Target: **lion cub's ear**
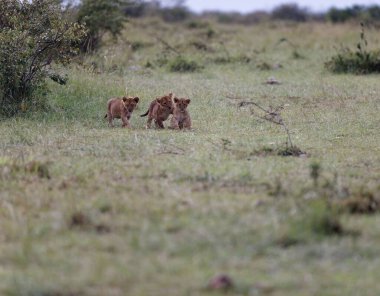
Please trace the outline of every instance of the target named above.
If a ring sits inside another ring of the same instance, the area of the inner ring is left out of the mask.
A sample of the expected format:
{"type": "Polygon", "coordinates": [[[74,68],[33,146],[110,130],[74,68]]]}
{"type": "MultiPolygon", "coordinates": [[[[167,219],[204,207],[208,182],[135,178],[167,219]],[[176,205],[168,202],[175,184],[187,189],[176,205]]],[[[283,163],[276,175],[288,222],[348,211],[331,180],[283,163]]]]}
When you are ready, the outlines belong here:
{"type": "Polygon", "coordinates": [[[169,98],[172,99],[174,95],[173,93],[169,93],[169,98]]]}
{"type": "Polygon", "coordinates": [[[179,101],[179,100],[176,96],[174,99],[175,104],[176,103],[180,102],[179,101]]]}
{"type": "Polygon", "coordinates": [[[123,97],[122,99],[124,103],[129,99],[127,97],[123,97]]]}
{"type": "Polygon", "coordinates": [[[138,98],[140,97],[134,97],[133,100],[137,103],[138,103],[140,99],[138,98]]]}
{"type": "Polygon", "coordinates": [[[190,99],[186,99],[185,101],[187,105],[192,101],[190,99]]]}

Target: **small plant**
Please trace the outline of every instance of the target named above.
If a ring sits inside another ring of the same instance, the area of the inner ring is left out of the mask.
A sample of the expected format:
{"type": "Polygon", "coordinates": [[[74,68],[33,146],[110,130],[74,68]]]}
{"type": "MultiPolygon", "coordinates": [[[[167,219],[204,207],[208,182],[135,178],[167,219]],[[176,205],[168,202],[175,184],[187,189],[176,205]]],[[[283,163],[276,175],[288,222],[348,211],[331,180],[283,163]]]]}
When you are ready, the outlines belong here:
{"type": "Polygon", "coordinates": [[[225,64],[234,63],[247,64],[251,62],[251,58],[245,55],[239,55],[237,56],[227,56],[217,57],[212,61],[216,64],[225,64]]]}
{"type": "Polygon", "coordinates": [[[310,176],[312,179],[315,187],[319,186],[318,185],[318,181],[320,176],[321,167],[319,163],[315,162],[310,165],[310,176]]]}
{"type": "Polygon", "coordinates": [[[286,156],[291,156],[298,157],[306,154],[296,146],[291,147],[287,145],[283,146],[285,147],[280,147],[274,148],[265,146],[259,149],[257,149],[250,155],[257,156],[286,156]]]}
{"type": "Polygon", "coordinates": [[[278,156],[291,156],[298,157],[302,155],[305,155],[305,152],[304,152],[298,147],[292,144],[290,147],[287,143],[284,147],[277,148],[276,152],[278,156]]]}
{"type": "Polygon", "coordinates": [[[256,66],[259,70],[264,71],[272,70],[273,66],[268,63],[264,61],[259,63],[256,66]]]}
{"type": "Polygon", "coordinates": [[[339,203],[339,207],[347,211],[352,214],[372,214],[376,213],[380,211],[380,197],[375,195],[375,193],[367,190],[362,189],[351,197],[339,203]]]}
{"type": "Polygon", "coordinates": [[[130,43],[130,47],[132,51],[138,51],[147,47],[148,47],[153,45],[150,43],[148,43],[140,41],[134,41],[130,43]]]}
{"type": "Polygon", "coordinates": [[[196,49],[200,51],[209,51],[209,49],[208,45],[200,41],[193,41],[188,44],[192,46],[196,49]]]}
{"type": "Polygon", "coordinates": [[[339,53],[331,58],[325,65],[326,68],[331,71],[337,73],[348,73],[361,74],[376,73],[380,73],[380,50],[376,51],[371,51],[367,49],[368,43],[365,34],[364,24],[361,22],[361,27],[360,40],[357,45],[356,50],[352,50],[346,47],[342,49],[339,53]]]}
{"type": "Polygon", "coordinates": [[[69,219],[68,223],[68,227],[73,230],[92,231],[94,231],[99,234],[109,233],[111,230],[109,226],[102,223],[95,223],[93,218],[89,215],[81,211],[78,211],[73,213],[69,219]]]}
{"type": "Polygon", "coordinates": [[[211,25],[207,22],[195,20],[192,20],[190,21],[186,24],[187,28],[192,29],[198,29],[209,28],[210,26],[211,25]]]}
{"type": "Polygon", "coordinates": [[[288,247],[300,243],[304,243],[311,241],[320,240],[327,237],[343,235],[347,233],[340,222],[340,216],[335,209],[331,208],[324,200],[316,200],[307,205],[307,207],[303,208],[296,217],[292,218],[284,233],[282,233],[277,241],[278,244],[283,247],[288,247]]]}
{"type": "Polygon", "coordinates": [[[176,58],[169,62],[168,67],[169,65],[169,70],[172,72],[183,72],[181,73],[188,72],[194,72],[199,70],[202,69],[202,66],[201,66],[196,62],[192,60],[190,60],[180,55],[176,57],[176,58]]]}
{"type": "Polygon", "coordinates": [[[216,34],[215,30],[210,27],[210,28],[207,29],[206,33],[205,33],[207,38],[210,39],[212,39],[216,34]]]}
{"type": "Polygon", "coordinates": [[[33,175],[37,175],[40,179],[51,179],[50,169],[49,168],[51,163],[47,162],[42,162],[33,160],[26,163],[18,163],[14,161],[7,161],[5,158],[0,164],[0,172],[2,172],[1,176],[6,177],[14,177],[18,173],[25,173],[33,175]]]}
{"type": "Polygon", "coordinates": [[[297,49],[294,49],[292,52],[292,58],[295,59],[305,59],[305,57],[300,53],[299,52],[297,49]]]}
{"type": "Polygon", "coordinates": [[[292,58],[295,59],[305,59],[305,56],[302,54],[300,52],[299,46],[294,43],[288,39],[283,37],[284,38],[280,38],[278,42],[276,43],[275,47],[279,46],[279,45],[284,43],[288,45],[292,48],[292,58]]]}

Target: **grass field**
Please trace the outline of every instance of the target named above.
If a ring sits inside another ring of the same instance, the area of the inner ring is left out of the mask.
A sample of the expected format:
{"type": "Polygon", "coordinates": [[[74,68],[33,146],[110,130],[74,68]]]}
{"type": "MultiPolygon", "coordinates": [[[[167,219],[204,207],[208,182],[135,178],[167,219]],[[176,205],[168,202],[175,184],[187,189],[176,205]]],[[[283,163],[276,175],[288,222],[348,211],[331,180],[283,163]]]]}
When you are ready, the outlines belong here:
{"type": "MultiPolygon", "coordinates": [[[[211,24],[215,36],[207,38],[208,28],[190,29],[183,25],[167,25],[156,20],[130,21],[123,36],[117,43],[109,39],[99,53],[61,71],[69,75],[66,87],[51,83],[48,97],[49,109],[0,121],[0,295],[63,296],[76,295],[217,295],[225,292],[207,289],[208,282],[214,275],[227,274],[235,281],[227,295],[379,295],[380,251],[380,216],[331,212],[319,204],[327,197],[337,204],[365,191],[378,197],[380,189],[380,85],[378,76],[333,75],[324,69],[324,64],[340,44],[355,46],[360,29],[354,25],[302,24],[265,24],[249,27],[211,24]],[[189,109],[193,122],[193,130],[185,132],[168,130],[145,130],[145,118],[138,117],[147,109],[151,99],[169,92],[192,99],[189,109]],[[264,152],[285,146],[286,136],[281,127],[253,116],[249,107],[238,108],[239,100],[227,99],[231,95],[254,101],[265,107],[284,105],[282,115],[290,130],[294,144],[307,154],[300,157],[285,157],[264,152]],[[109,128],[104,118],[107,98],[124,95],[126,85],[130,94],[139,96],[141,101],[131,120],[132,129],[109,128]],[[204,67],[195,73],[171,73],[166,66],[177,55],[156,39],[157,35],[188,58],[204,67]],[[344,234],[313,230],[325,213],[340,221],[344,234]],[[316,182],[310,175],[312,164],[320,166],[316,182]],[[281,85],[268,85],[264,83],[272,75],[281,85]],[[201,50],[191,45],[195,40],[208,48],[201,50]],[[155,67],[146,69],[148,60],[155,67]]],[[[376,31],[369,30],[368,35],[370,46],[379,48],[380,40],[376,31]]]]}

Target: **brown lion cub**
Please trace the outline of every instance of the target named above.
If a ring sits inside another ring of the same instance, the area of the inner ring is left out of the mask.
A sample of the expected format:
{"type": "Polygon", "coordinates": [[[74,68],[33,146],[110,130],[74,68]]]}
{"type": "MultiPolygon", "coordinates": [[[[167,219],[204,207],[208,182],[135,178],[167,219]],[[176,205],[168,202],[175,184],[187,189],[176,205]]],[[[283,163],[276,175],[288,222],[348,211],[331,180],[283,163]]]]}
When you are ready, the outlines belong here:
{"type": "Polygon", "coordinates": [[[151,128],[151,123],[154,118],[156,128],[164,128],[163,122],[167,120],[170,114],[173,114],[174,106],[172,99],[173,95],[171,92],[170,94],[157,99],[152,102],[151,102],[150,106],[148,110],[145,114],[141,115],[141,117],[144,117],[148,115],[148,119],[147,123],[146,128],[151,128]]]}
{"type": "Polygon", "coordinates": [[[191,129],[191,120],[190,115],[187,109],[187,107],[191,101],[190,99],[180,98],[182,99],[174,98],[175,106],[173,113],[173,117],[171,119],[171,128],[174,129],[191,129]]]}
{"type": "Polygon", "coordinates": [[[117,118],[121,118],[123,124],[121,125],[124,127],[130,127],[129,121],[133,112],[139,101],[139,97],[124,97],[122,98],[114,98],[110,99],[107,103],[108,111],[105,117],[106,118],[108,118],[109,124],[112,128],[114,126],[113,123],[113,119],[117,118]]]}

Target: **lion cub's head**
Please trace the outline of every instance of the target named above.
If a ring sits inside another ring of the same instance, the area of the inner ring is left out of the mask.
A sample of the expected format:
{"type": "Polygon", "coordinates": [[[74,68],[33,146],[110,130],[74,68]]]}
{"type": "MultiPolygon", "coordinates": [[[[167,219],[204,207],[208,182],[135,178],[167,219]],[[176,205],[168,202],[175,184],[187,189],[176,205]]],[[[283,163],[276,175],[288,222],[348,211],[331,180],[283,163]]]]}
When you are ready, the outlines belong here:
{"type": "Polygon", "coordinates": [[[166,109],[172,111],[174,110],[174,105],[172,99],[173,95],[171,92],[170,94],[156,99],[159,104],[166,109]]]}
{"type": "Polygon", "coordinates": [[[180,98],[175,97],[174,99],[175,105],[177,110],[182,111],[182,112],[186,110],[187,107],[191,101],[190,99],[182,98],[178,99],[180,98]]]}
{"type": "Polygon", "coordinates": [[[124,108],[129,114],[129,115],[133,112],[136,107],[138,102],[139,102],[139,97],[123,97],[122,99],[122,103],[124,107],[124,108]]]}

